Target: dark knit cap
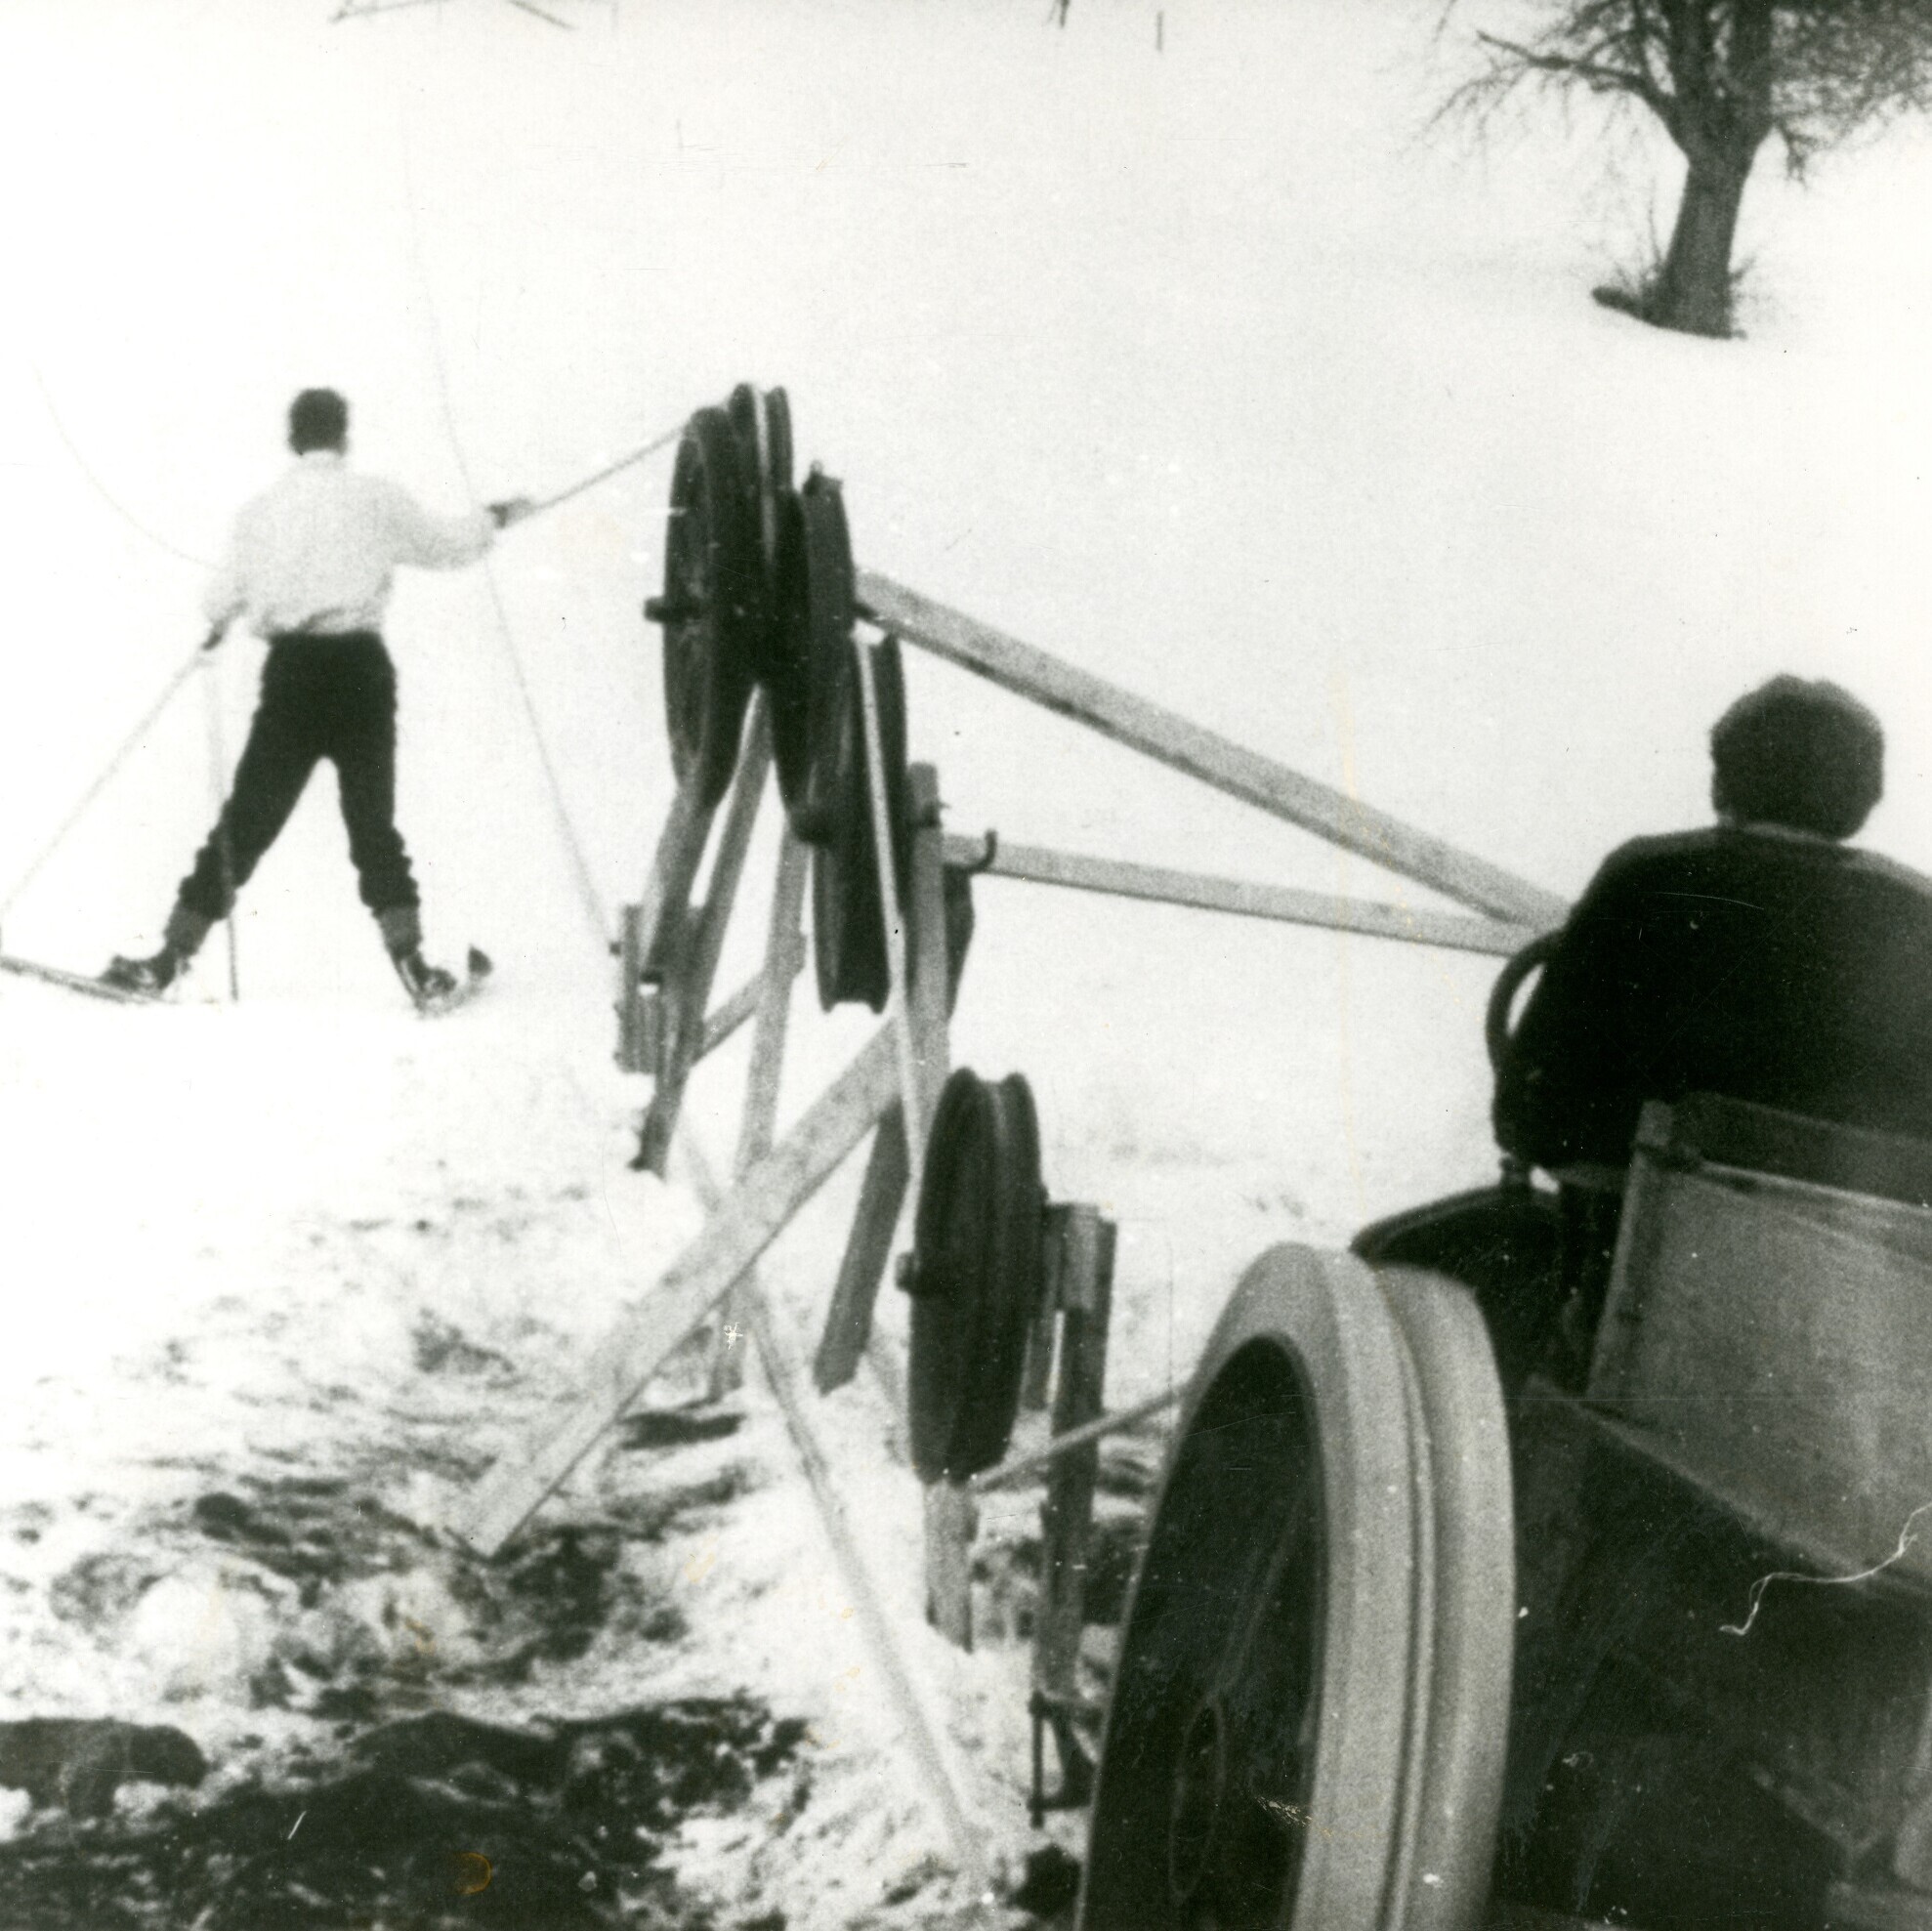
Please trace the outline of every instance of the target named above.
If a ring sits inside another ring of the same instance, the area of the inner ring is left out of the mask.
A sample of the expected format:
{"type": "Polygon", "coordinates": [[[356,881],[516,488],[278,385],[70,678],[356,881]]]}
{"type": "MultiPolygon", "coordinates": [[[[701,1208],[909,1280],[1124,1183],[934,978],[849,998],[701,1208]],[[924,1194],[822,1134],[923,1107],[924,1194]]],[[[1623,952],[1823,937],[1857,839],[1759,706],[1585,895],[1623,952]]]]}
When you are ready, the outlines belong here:
{"type": "Polygon", "coordinates": [[[342,396],[330,389],[306,389],[296,397],[289,410],[289,445],[298,454],[311,450],[340,448],[346,441],[349,415],[348,404],[342,396]]]}
{"type": "Polygon", "coordinates": [[[1712,729],[1713,795],[1718,808],[1745,820],[1777,823],[1839,840],[1856,833],[1882,793],[1884,736],[1879,720],[1864,703],[1836,684],[1780,675],[1734,702],[1712,729]]]}

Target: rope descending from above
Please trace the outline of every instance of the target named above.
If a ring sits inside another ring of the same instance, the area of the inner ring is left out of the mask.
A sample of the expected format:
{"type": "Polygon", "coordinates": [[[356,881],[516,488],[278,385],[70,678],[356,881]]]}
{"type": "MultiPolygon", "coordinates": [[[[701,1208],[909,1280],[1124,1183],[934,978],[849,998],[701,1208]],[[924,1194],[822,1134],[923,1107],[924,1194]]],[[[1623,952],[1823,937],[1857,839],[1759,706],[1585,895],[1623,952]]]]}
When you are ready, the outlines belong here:
{"type": "Polygon", "coordinates": [[[63,842],[137,748],[173,698],[204,659],[204,655],[220,642],[222,633],[218,629],[198,646],[173,675],[93,782],[63,820],[0,904],[0,922],[4,920],[63,842]]]}
{"type": "MultiPolygon", "coordinates": [[[[514,678],[548,788],[560,835],[568,856],[579,900],[600,954],[608,952],[616,932],[594,877],[568,807],[515,638],[491,558],[483,558],[483,571],[496,616],[498,633],[514,678]]],[[[456,421],[440,323],[422,252],[406,119],[403,126],[402,158],[412,262],[423,294],[441,412],[453,454],[471,500],[477,499],[475,485],[456,421]]],[[[641,446],[625,458],[531,508],[530,514],[553,507],[676,440],[683,426],[641,446]]]]}
{"type": "Polygon", "coordinates": [[[112,494],[83,456],[66,428],[37,364],[32,369],[34,379],[55,431],[73,461],[94,489],[115,514],[146,540],[180,560],[205,569],[214,567],[207,561],[183,550],[146,525],[112,494]]]}

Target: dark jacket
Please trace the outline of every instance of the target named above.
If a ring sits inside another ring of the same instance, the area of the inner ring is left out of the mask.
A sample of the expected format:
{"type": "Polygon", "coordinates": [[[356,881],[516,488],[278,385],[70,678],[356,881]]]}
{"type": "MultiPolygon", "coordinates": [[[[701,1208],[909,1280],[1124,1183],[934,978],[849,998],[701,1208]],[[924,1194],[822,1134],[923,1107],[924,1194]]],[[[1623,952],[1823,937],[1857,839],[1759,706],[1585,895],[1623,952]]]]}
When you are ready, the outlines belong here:
{"type": "Polygon", "coordinates": [[[1576,1161],[1625,1163],[1642,1103],[1704,1090],[1837,1121],[1932,1138],[1932,880],[1873,855],[1768,827],[1723,827],[1630,842],[1609,858],[1575,909],[1530,999],[1496,1086],[1497,1140],[1507,1149],[1547,1169],[1576,1161]]]}

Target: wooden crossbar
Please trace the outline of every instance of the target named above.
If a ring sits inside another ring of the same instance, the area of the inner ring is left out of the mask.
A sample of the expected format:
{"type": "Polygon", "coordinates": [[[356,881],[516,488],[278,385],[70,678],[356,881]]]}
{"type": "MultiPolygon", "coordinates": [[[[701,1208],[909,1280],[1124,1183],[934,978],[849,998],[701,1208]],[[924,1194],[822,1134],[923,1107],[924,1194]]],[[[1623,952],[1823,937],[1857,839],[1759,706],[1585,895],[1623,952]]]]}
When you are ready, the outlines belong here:
{"type": "Polygon", "coordinates": [[[923,596],[874,571],[860,571],[856,585],[866,615],[902,638],[1182,772],[1492,917],[1539,930],[1560,923],[1567,908],[1560,897],[1083,670],[923,596]]]}
{"type": "Polygon", "coordinates": [[[693,1243],[675,1261],[641,1307],[596,1349],[582,1368],[579,1395],[563,1415],[544,1423],[520,1449],[504,1457],[453,1512],[448,1528],[485,1555],[493,1556],[630,1406],[662,1362],[729,1291],[878,1120],[898,1094],[897,1059],[890,1034],[881,1030],[778,1145],[746,1172],[693,1243]]]}
{"type": "Polygon", "coordinates": [[[970,1486],[979,1492],[1014,1486],[1050,1467],[1059,1458],[1180,1404],[1188,1390],[1182,1387],[1160,1393],[1129,1407],[1097,1418],[1054,1437],[1041,1448],[1019,1456],[971,1478],[970,1486]]]}
{"type": "Polygon", "coordinates": [[[947,834],[944,856],[949,867],[1082,891],[1355,933],[1445,948],[1504,957],[1512,956],[1537,935],[1532,927],[1465,914],[1440,912],[1091,857],[1050,849],[947,834]]]}

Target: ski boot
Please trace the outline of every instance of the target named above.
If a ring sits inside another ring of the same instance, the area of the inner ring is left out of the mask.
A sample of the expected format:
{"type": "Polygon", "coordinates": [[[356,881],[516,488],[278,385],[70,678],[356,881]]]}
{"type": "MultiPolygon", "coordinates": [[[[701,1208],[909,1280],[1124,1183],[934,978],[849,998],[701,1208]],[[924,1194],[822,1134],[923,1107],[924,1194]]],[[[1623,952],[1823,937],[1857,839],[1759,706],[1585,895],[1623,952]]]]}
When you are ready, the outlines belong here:
{"type": "Polygon", "coordinates": [[[392,961],[404,987],[419,1011],[435,1011],[449,1002],[458,990],[459,983],[455,975],[425,960],[418,946],[392,954],[392,961]]]}
{"type": "Polygon", "coordinates": [[[182,975],[189,957],[165,943],[158,952],[148,957],[137,958],[116,955],[101,975],[102,983],[118,989],[155,998],[168,989],[182,975]]]}

